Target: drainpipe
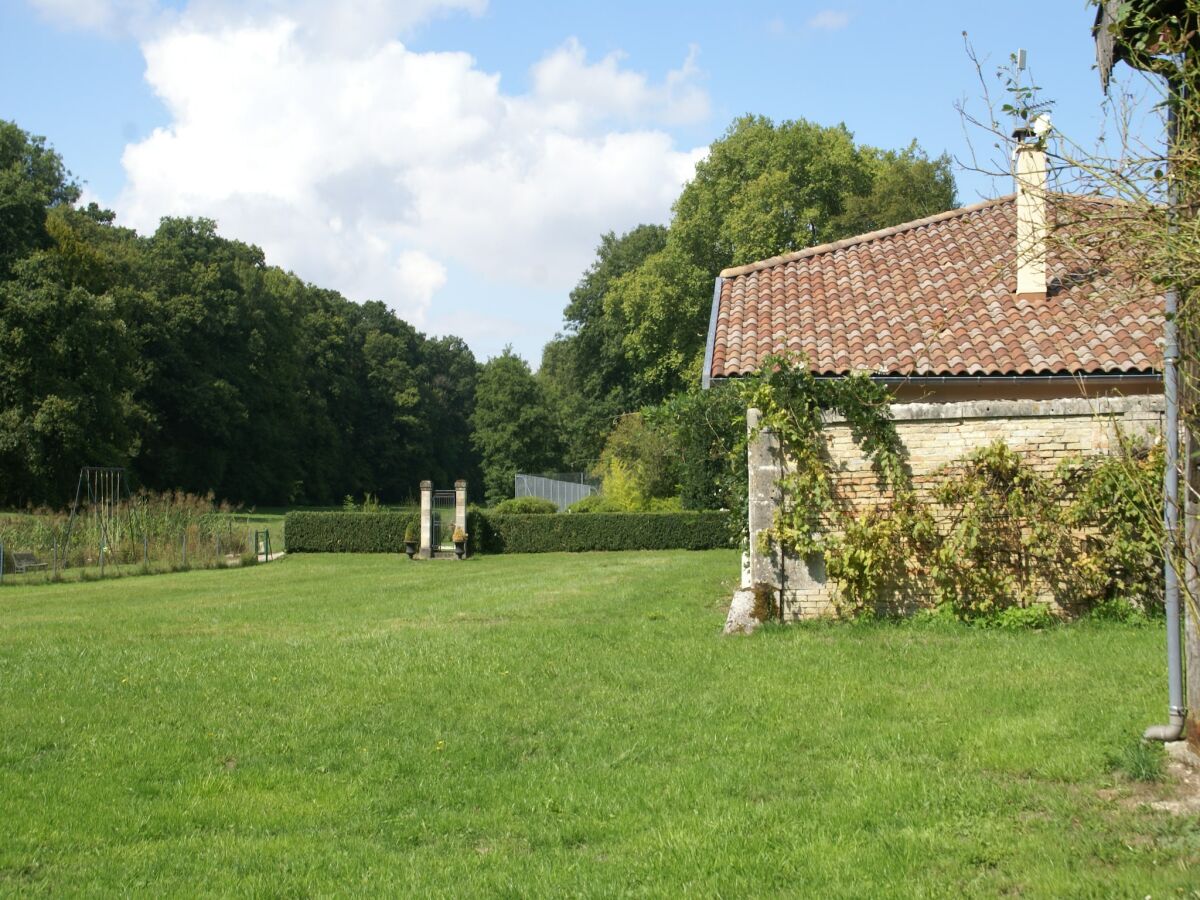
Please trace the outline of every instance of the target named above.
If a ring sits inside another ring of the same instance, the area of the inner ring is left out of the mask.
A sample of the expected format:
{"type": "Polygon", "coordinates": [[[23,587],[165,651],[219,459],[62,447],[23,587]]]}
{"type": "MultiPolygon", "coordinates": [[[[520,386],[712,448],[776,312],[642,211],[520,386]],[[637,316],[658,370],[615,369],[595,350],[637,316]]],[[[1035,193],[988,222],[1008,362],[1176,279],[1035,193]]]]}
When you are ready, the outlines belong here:
{"type": "MultiPolygon", "coordinates": [[[[1167,638],[1168,691],[1169,697],[1168,724],[1147,727],[1143,735],[1144,740],[1170,742],[1182,739],[1187,711],[1184,705],[1180,620],[1180,589],[1175,560],[1179,522],[1179,461],[1178,330],[1176,319],[1179,292],[1174,284],[1167,289],[1165,300],[1166,310],[1164,360],[1164,386],[1166,413],[1166,453],[1164,483],[1164,511],[1163,516],[1166,548],[1164,565],[1167,638]]],[[[1175,147],[1177,132],[1175,103],[1168,106],[1168,160],[1175,147]]],[[[1173,180],[1168,186],[1169,231],[1173,234],[1177,229],[1175,217],[1177,194],[1173,180]]]]}

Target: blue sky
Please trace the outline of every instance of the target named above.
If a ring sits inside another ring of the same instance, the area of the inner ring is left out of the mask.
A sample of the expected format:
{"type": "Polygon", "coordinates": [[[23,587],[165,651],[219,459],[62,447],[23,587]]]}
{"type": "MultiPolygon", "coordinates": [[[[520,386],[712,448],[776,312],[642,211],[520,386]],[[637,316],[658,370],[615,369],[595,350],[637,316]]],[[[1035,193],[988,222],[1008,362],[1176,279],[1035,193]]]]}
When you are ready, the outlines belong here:
{"type": "MultiPolygon", "coordinates": [[[[668,218],[670,202],[702,149],[742,112],[847,125],[860,141],[895,149],[916,138],[928,152],[970,157],[956,100],[984,113],[977,76],[962,44],[966,30],[989,75],[1019,46],[1027,49],[1032,75],[1056,104],[1055,126],[1088,146],[1104,121],[1085,3],[850,2],[790,3],[531,3],[506,0],[345,0],[334,13],[322,0],[186,0],[0,0],[0,116],[47,137],[94,196],[142,231],[167,214],[210,215],[226,234],[264,246],[270,260],[357,300],[382,299],[425,331],[462,333],[481,358],[509,343],[536,364],[542,344],[559,328],[567,293],[589,260],[600,232],[668,218]]],[[[957,171],[963,204],[1011,189],[971,171],[957,171]]],[[[976,147],[988,155],[988,136],[975,133],[976,147]]],[[[1142,128],[1151,141],[1157,126],[1151,116],[1142,128]]]]}

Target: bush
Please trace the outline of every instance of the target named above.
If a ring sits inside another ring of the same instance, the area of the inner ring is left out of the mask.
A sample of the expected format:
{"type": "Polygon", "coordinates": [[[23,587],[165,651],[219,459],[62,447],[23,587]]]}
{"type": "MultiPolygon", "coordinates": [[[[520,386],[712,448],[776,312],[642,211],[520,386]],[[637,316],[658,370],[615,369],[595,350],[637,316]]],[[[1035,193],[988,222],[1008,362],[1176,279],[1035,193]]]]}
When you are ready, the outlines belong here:
{"type": "MultiPolygon", "coordinates": [[[[473,553],[516,553],[680,549],[712,549],[730,546],[728,513],[712,511],[668,513],[600,513],[584,516],[548,516],[541,514],[510,514],[472,508],[468,513],[469,546],[473,553]]],[[[416,521],[417,513],[383,512],[369,517],[356,513],[299,511],[288,513],[285,524],[289,552],[402,552],[405,530],[416,521]]]]}
{"type": "Polygon", "coordinates": [[[370,515],[353,512],[292,511],[284,518],[288,552],[403,552],[405,534],[410,527],[417,528],[420,515],[416,512],[381,512],[370,515]]]}
{"type": "Polygon", "coordinates": [[[1055,618],[1042,603],[1052,598],[1065,615],[1132,621],[1161,612],[1162,582],[1160,501],[1162,486],[1162,453],[1158,447],[1139,448],[1122,439],[1123,454],[1062,463],[1052,475],[1039,473],[1022,457],[998,441],[939,471],[929,502],[908,491],[898,492],[891,506],[849,519],[825,549],[827,573],[838,585],[838,599],[843,613],[854,615],[925,598],[951,611],[956,617],[998,627],[1047,627],[1055,618]]]}
{"type": "Polygon", "coordinates": [[[549,517],[476,512],[471,528],[472,548],[478,552],[516,553],[683,549],[700,550],[731,546],[728,513],[715,511],[691,511],[670,513],[600,513],[549,517]]]}
{"type": "Polygon", "coordinates": [[[511,514],[556,514],[559,508],[553,501],[540,497],[526,496],[504,500],[492,507],[493,512],[511,514]]]}
{"type": "Polygon", "coordinates": [[[600,493],[595,493],[581,499],[568,507],[567,513],[615,513],[624,511],[607,497],[600,493]]]}

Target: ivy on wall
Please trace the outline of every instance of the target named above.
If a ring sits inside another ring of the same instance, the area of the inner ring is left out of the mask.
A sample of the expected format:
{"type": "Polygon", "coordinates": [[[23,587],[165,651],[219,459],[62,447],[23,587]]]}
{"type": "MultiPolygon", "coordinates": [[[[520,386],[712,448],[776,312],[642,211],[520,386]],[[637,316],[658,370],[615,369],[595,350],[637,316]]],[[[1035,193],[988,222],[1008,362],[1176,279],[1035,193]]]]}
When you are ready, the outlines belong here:
{"type": "Polygon", "coordinates": [[[1031,620],[1017,612],[1043,608],[1041,601],[1052,598],[1063,613],[1100,612],[1114,617],[1157,610],[1162,596],[1162,532],[1158,514],[1163,468],[1161,447],[1137,445],[1122,434],[1119,454],[1065,462],[1050,474],[1037,471],[1025,458],[999,441],[941,469],[919,494],[914,487],[902,444],[892,421],[888,391],[864,375],[833,379],[814,378],[800,356],[774,357],[744,389],[747,403],[762,412],[758,428],[773,432],[789,465],[778,483],[781,498],[771,527],[761,537],[764,551],[800,556],[822,555],[843,615],[853,616],[934,606],[963,619],[1031,620]],[[828,412],[839,412],[879,476],[881,496],[871,508],[859,512],[840,502],[823,432],[828,412]]]}
{"type": "Polygon", "coordinates": [[[845,512],[837,505],[823,435],[826,414],[834,411],[844,417],[856,442],[873,464],[885,485],[903,493],[911,490],[911,478],[906,466],[904,449],[890,416],[890,396],[884,387],[863,374],[827,379],[813,376],[803,355],[768,356],[760,374],[746,384],[745,401],[761,413],[757,431],[767,429],[774,433],[789,464],[778,483],[782,499],[766,539],[784,551],[804,556],[824,552],[830,524],[838,531],[845,523],[845,512]]]}

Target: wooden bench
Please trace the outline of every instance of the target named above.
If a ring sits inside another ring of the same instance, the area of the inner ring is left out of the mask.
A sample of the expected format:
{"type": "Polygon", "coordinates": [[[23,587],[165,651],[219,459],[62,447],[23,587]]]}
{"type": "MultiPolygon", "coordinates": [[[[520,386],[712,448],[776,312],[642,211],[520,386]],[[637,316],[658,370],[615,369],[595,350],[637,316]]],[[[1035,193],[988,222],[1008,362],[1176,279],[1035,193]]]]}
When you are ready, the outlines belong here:
{"type": "Polygon", "coordinates": [[[48,563],[39,562],[32,553],[15,552],[11,554],[12,563],[15,572],[19,574],[24,574],[30,571],[48,568],[48,563]]]}

